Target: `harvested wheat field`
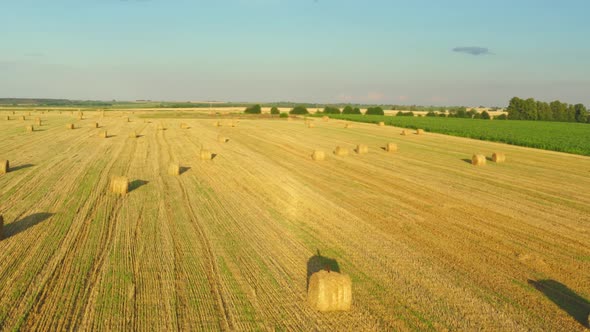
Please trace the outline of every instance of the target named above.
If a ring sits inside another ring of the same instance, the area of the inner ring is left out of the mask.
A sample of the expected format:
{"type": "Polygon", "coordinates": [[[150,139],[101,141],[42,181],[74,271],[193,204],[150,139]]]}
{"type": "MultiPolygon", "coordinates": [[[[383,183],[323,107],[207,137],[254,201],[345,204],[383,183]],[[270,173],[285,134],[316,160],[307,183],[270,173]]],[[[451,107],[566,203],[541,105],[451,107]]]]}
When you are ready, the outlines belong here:
{"type": "Polygon", "coordinates": [[[302,121],[241,119],[239,127],[219,126],[216,119],[167,119],[167,130],[158,130],[158,120],[143,122],[138,116],[149,118],[148,113],[137,112],[129,123],[110,110],[99,122],[110,137],[102,140],[92,125],[103,113],[84,110],[84,120],[76,121],[76,130],[63,130],[73,121],[69,113],[46,112],[42,130],[26,134],[21,121],[0,121],[0,160],[10,160],[11,171],[0,176],[0,214],[5,219],[0,250],[0,323],[2,330],[276,330],[387,331],[404,330],[583,331],[590,297],[590,158],[435,134],[400,136],[400,128],[357,123],[347,129],[341,121],[317,122],[313,131],[305,127],[302,121]],[[351,277],[351,310],[322,312],[311,307],[307,289],[311,275],[325,268],[351,277]],[[311,159],[313,151],[353,150],[363,143],[369,152],[340,157],[328,152],[321,163],[311,159]],[[470,160],[476,152],[491,158],[493,153],[504,153],[506,161],[475,168],[470,160]],[[113,176],[128,177],[127,195],[112,193],[109,187],[113,176]],[[168,175],[169,165],[181,160],[184,171],[168,175]],[[400,149],[389,154],[383,146],[390,142],[400,149]],[[203,145],[212,159],[200,160],[203,145]],[[219,136],[232,138],[226,143],[220,142],[219,136]],[[179,129],[184,121],[192,130],[179,129]],[[138,138],[127,139],[133,130],[138,138]]]}

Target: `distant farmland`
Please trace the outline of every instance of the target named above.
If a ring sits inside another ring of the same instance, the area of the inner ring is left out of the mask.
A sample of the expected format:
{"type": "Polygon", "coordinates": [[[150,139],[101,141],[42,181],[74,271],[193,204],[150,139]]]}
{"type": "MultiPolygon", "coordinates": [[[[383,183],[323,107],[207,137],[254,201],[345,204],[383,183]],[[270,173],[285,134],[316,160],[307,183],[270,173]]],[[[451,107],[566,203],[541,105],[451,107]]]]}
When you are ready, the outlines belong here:
{"type": "Polygon", "coordinates": [[[329,115],[331,118],[362,122],[377,123],[382,121],[389,125],[407,128],[422,128],[429,132],[432,132],[496,142],[501,142],[509,144],[583,155],[590,156],[590,125],[582,123],[534,121],[497,120],[488,120],[455,118],[388,116],[340,115],[329,115]]]}

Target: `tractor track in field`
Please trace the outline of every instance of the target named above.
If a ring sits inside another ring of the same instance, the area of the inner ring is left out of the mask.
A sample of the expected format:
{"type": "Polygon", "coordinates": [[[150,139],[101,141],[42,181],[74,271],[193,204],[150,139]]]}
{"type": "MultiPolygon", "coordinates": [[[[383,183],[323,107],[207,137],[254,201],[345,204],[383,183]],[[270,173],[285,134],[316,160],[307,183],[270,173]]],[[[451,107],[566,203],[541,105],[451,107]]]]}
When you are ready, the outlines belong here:
{"type": "MultiPolygon", "coordinates": [[[[186,203],[189,213],[190,211],[191,224],[193,228],[198,236],[201,246],[205,252],[204,257],[207,267],[207,277],[211,288],[215,294],[219,315],[222,319],[221,321],[223,330],[230,331],[235,330],[235,325],[232,318],[227,301],[221,289],[223,287],[220,277],[220,273],[214,258],[213,250],[210,242],[197,215],[194,210],[190,197],[184,185],[181,180],[177,179],[178,186],[181,190],[183,199],[186,203]]],[[[163,133],[163,140],[166,145],[169,145],[165,136],[163,133]]],[[[171,151],[169,147],[167,151],[171,151]]]]}

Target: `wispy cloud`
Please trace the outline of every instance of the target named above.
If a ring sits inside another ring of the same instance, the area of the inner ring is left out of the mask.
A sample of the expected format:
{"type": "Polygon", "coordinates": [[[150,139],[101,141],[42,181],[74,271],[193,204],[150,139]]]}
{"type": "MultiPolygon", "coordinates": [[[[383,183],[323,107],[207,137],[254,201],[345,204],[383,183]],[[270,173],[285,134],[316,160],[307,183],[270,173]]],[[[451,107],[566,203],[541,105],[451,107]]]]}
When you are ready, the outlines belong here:
{"type": "Polygon", "coordinates": [[[471,46],[467,47],[456,47],[452,49],[453,52],[462,53],[463,53],[476,56],[483,55],[490,55],[494,54],[487,48],[474,46],[471,46]]]}

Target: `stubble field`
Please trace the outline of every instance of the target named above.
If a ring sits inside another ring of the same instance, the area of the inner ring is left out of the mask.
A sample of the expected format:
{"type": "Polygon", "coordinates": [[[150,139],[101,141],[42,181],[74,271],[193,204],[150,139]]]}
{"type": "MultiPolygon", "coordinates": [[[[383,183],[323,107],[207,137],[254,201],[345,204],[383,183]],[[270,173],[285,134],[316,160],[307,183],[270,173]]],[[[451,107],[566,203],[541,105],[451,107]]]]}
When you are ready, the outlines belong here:
{"type": "Polygon", "coordinates": [[[342,121],[314,119],[315,128],[307,128],[301,119],[220,120],[221,127],[212,126],[218,119],[140,119],[137,114],[85,112],[83,121],[68,112],[33,113],[24,120],[0,111],[0,160],[9,159],[13,171],[0,176],[0,212],[4,217],[4,239],[0,241],[0,329],[7,330],[276,330],[524,330],[582,331],[590,310],[590,158],[429,133],[401,137],[399,128],[357,123],[345,129],[342,121]],[[353,278],[353,306],[350,312],[320,313],[310,309],[306,301],[307,277],[319,251],[323,259],[353,278]],[[507,163],[476,167],[467,162],[475,152],[490,156],[494,152],[505,152],[507,163]],[[129,176],[131,191],[124,197],[108,192],[110,176],[129,176]],[[169,162],[178,161],[184,169],[180,176],[167,175],[169,162]],[[24,128],[39,116],[44,124],[31,134],[24,128]],[[327,152],[325,161],[312,161],[310,155],[315,149],[327,152]],[[212,161],[198,158],[202,146],[216,154],[212,161]],[[368,144],[369,154],[357,155],[353,150],[356,144],[368,144]],[[336,145],[350,149],[348,157],[331,154],[336,145]],[[382,149],[388,141],[398,144],[399,152],[389,153],[382,149]],[[230,139],[225,144],[218,141],[219,134],[230,139]],[[134,139],[127,136],[133,129],[140,135],[134,139]],[[101,130],[107,130],[109,138],[98,137],[101,130]],[[76,123],[76,129],[66,129],[66,123],[76,123]]]}

